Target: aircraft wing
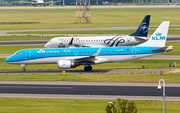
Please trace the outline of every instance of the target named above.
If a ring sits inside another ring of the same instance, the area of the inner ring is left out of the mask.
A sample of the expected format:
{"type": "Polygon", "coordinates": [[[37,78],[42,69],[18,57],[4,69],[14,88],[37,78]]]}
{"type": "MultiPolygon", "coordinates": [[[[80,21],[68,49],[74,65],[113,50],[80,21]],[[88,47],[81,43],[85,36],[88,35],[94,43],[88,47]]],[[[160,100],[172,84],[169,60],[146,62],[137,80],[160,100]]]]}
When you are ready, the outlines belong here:
{"type": "Polygon", "coordinates": [[[96,56],[98,56],[101,50],[101,47],[96,53],[90,56],[83,57],[79,57],[74,59],[71,59],[76,62],[80,63],[83,62],[81,63],[86,62],[93,63],[93,61],[94,61],[96,56]]]}

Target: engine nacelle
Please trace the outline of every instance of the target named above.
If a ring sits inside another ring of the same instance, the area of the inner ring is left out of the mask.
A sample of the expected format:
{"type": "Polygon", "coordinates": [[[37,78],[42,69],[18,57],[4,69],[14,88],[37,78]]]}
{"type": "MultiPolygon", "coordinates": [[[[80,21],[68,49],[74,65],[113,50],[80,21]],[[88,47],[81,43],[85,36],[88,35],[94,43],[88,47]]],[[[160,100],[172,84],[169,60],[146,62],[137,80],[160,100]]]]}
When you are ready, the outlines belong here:
{"type": "Polygon", "coordinates": [[[61,60],[59,61],[58,62],[58,67],[62,69],[67,69],[77,67],[74,65],[76,64],[68,60],[61,60]]]}

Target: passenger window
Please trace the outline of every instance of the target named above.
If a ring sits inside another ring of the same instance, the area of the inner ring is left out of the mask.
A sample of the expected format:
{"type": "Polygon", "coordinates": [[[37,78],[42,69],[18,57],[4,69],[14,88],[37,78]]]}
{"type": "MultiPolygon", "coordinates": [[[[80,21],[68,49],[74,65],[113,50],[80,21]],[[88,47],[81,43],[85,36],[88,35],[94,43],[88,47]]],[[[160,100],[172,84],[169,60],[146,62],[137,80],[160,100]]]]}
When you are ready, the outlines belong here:
{"type": "Polygon", "coordinates": [[[103,51],[102,52],[103,54],[103,51]]]}
{"type": "Polygon", "coordinates": [[[113,53],[115,52],[113,51],[112,51],[113,53]]]}
{"type": "Polygon", "coordinates": [[[110,51],[109,52],[110,54],[110,51]]]}
{"type": "Polygon", "coordinates": [[[48,54],[50,54],[49,52],[48,54]]]}
{"type": "Polygon", "coordinates": [[[91,53],[93,53],[92,51],[91,53]]]}
{"type": "Polygon", "coordinates": [[[42,52],[41,54],[43,54],[42,52]]]}
{"type": "Polygon", "coordinates": [[[70,53],[73,54],[73,52],[70,53]]]}
{"type": "Polygon", "coordinates": [[[54,52],[51,53],[54,54],[54,52]]]}
{"type": "Polygon", "coordinates": [[[107,54],[107,51],[106,52],[107,54]]]}
{"type": "Polygon", "coordinates": [[[58,52],[55,53],[58,54],[58,52]]]}
{"type": "Polygon", "coordinates": [[[62,53],[65,54],[65,52],[62,53]]]}
{"type": "Polygon", "coordinates": [[[61,55],[61,52],[60,53],[61,55]]]}
{"type": "Polygon", "coordinates": [[[38,55],[40,54],[38,53],[37,53],[38,55]]]}
{"type": "Polygon", "coordinates": [[[115,52],[118,53],[118,51],[115,52]]]}
{"type": "Polygon", "coordinates": [[[89,52],[88,51],[88,53],[89,53],[89,52]]]}
{"type": "Polygon", "coordinates": [[[81,53],[80,51],[79,53],[81,53]]]}
{"type": "Polygon", "coordinates": [[[84,53],[85,53],[85,52],[84,51],[84,53]]]}

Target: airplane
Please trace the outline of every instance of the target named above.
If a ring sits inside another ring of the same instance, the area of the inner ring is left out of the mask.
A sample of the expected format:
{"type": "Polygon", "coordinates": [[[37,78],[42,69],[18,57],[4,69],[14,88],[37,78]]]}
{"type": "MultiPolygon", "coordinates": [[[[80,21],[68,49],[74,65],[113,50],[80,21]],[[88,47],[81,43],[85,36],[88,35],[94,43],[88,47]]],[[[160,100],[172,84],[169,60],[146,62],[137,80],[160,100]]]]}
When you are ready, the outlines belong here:
{"type": "Polygon", "coordinates": [[[50,4],[47,2],[42,1],[44,0],[33,0],[31,4],[31,5],[35,7],[39,5],[41,8],[42,4],[44,7],[50,4]]]}
{"type": "Polygon", "coordinates": [[[30,1],[18,1],[19,3],[24,4],[30,4],[35,7],[38,6],[40,6],[41,8],[42,4],[45,8],[48,4],[49,6],[49,2],[44,2],[44,0],[32,0],[32,2],[30,1]]]}
{"type": "Polygon", "coordinates": [[[165,47],[165,44],[167,36],[170,21],[165,21],[161,23],[161,24],[147,41],[139,45],[135,46],[112,47],[97,47],[77,48],[50,48],[30,49],[26,49],[20,50],[16,52],[5,60],[6,63],[13,64],[21,64],[23,67],[22,71],[26,71],[25,66],[31,64],[58,64],[59,69],[67,69],[74,68],[80,65],[85,65],[84,69],[85,71],[89,71],[93,70],[91,65],[104,63],[111,62],[122,62],[134,60],[142,58],[147,57],[160,53],[167,52],[173,50],[172,46],[165,47]]]}
{"type": "Polygon", "coordinates": [[[44,47],[47,48],[66,48],[83,47],[108,47],[125,46],[130,46],[139,44],[144,42],[147,41],[148,29],[149,27],[150,15],[146,15],[136,31],[132,34],[128,36],[105,36],[87,37],[56,37],[47,42],[44,47]]]}

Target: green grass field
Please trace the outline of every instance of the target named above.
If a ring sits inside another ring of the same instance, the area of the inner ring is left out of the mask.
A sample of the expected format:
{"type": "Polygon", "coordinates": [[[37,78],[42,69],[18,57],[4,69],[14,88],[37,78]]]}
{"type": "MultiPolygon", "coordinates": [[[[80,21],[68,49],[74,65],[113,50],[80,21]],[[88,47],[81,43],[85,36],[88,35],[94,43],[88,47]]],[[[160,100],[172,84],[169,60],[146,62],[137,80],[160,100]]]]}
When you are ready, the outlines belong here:
{"type": "MultiPolygon", "coordinates": [[[[42,36],[44,37],[38,36],[17,36],[14,35],[10,36],[0,36],[0,41],[10,41],[23,40],[49,40],[55,37],[56,36],[42,36]]],[[[64,35],[60,36],[60,37],[64,37],[62,36],[64,35]]]]}
{"type": "Polygon", "coordinates": [[[166,82],[167,83],[180,83],[180,79],[178,79],[180,75],[180,74],[174,74],[170,73],[168,74],[158,75],[156,71],[156,74],[148,74],[144,73],[134,74],[133,73],[129,74],[105,74],[101,73],[87,74],[70,74],[62,75],[60,70],[59,73],[55,74],[38,74],[34,73],[30,74],[20,74],[14,75],[8,74],[0,75],[0,80],[2,81],[6,80],[11,81],[60,81],[85,82],[125,82],[142,83],[155,83],[159,81],[160,79],[164,79],[166,82]]]}
{"type": "Polygon", "coordinates": [[[91,23],[89,24],[82,24],[76,23],[76,11],[74,10],[52,10],[54,9],[48,10],[37,10],[39,9],[31,10],[24,10],[4,11],[0,10],[1,16],[0,18],[1,22],[40,22],[40,24],[22,24],[4,25],[0,24],[0,30],[7,30],[18,29],[19,26],[21,30],[22,29],[35,29],[56,28],[72,28],[93,27],[101,27],[122,26],[138,26],[141,22],[145,15],[149,14],[150,16],[151,14],[151,20],[150,25],[159,25],[163,21],[171,21],[171,25],[179,25],[180,23],[179,19],[180,17],[179,13],[180,9],[178,8],[144,8],[124,9],[120,8],[122,9],[116,9],[110,10],[112,9],[95,10],[91,10],[91,23]]]}
{"type": "MultiPolygon", "coordinates": [[[[106,111],[105,109],[108,104],[108,102],[113,101],[117,101],[115,100],[110,99],[105,100],[97,99],[60,99],[40,98],[0,98],[0,105],[1,107],[0,112],[5,113],[25,113],[23,112],[30,113],[50,113],[48,112],[55,113],[106,113],[106,111]]],[[[138,113],[162,113],[163,109],[163,103],[162,101],[144,100],[128,100],[135,102],[135,103],[137,107],[138,113]]],[[[180,113],[180,109],[179,107],[180,101],[166,101],[166,113],[180,113]]]]}
{"type": "MultiPolygon", "coordinates": [[[[21,49],[37,48],[44,48],[44,45],[20,45],[16,46],[0,46],[0,51],[1,49],[0,54],[12,54],[17,51],[21,49]]],[[[173,50],[172,51],[160,54],[161,55],[180,55],[180,48],[179,50],[180,46],[180,42],[178,41],[174,42],[166,42],[166,46],[175,46],[173,48],[175,49],[173,50]]]]}

